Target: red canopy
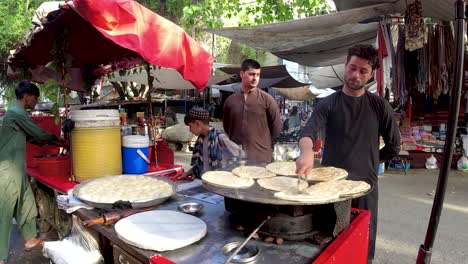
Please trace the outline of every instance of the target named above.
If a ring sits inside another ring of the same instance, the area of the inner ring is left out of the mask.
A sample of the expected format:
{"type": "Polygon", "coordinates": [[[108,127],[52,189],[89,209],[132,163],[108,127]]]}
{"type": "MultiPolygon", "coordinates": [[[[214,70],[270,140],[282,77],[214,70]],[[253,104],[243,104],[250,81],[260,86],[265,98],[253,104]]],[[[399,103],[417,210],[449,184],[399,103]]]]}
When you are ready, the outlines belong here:
{"type": "Polygon", "coordinates": [[[211,73],[213,60],[210,54],[197,43],[180,27],[147,9],[135,1],[131,0],[97,1],[91,0],[75,0],[68,1],[65,7],[48,15],[48,22],[43,24],[44,28],[40,31],[34,34],[30,43],[19,48],[9,61],[10,66],[33,69],[45,65],[54,59],[50,52],[53,48],[56,36],[65,32],[68,47],[66,52],[72,57],[72,68],[78,68],[82,70],[83,75],[90,74],[95,75],[104,74],[119,68],[128,68],[139,64],[142,58],[151,64],[175,69],[186,79],[201,91],[205,88],[211,73]]]}

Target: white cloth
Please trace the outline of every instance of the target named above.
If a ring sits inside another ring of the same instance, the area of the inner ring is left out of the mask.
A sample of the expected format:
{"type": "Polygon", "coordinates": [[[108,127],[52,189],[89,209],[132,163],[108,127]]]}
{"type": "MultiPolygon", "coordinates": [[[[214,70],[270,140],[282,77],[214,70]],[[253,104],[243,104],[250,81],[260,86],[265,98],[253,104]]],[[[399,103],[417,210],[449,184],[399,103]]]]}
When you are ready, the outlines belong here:
{"type": "Polygon", "coordinates": [[[89,210],[94,209],[94,207],[92,207],[82,202],[76,197],[72,194],[72,190],[66,195],[58,195],[56,199],[58,206],[58,208],[63,210],[70,214],[79,209],[83,208],[89,210]]]}
{"type": "Polygon", "coordinates": [[[65,238],[64,240],[60,241],[45,242],[43,248],[42,252],[45,257],[50,259],[56,264],[94,264],[101,263],[102,257],[99,250],[88,251],[79,245],[73,243],[70,238],[65,238]]]}

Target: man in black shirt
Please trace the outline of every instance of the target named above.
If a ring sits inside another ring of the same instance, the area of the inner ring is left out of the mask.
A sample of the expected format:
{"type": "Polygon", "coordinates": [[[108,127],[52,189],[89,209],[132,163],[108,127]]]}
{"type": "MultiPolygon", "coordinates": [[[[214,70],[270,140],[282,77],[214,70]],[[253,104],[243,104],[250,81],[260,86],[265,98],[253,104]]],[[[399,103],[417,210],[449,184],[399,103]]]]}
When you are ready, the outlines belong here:
{"type": "Polygon", "coordinates": [[[352,201],[352,207],[369,210],[371,214],[368,263],[372,263],[374,256],[377,225],[378,201],[377,171],[380,163],[389,160],[399,152],[400,142],[400,136],[399,129],[394,119],[392,107],[383,98],[373,94],[364,89],[364,85],[369,81],[378,65],[377,51],[370,45],[356,45],[349,50],[346,63],[344,76],[345,84],[341,90],[323,99],[314,109],[313,113],[306,126],[301,132],[299,146],[301,153],[296,162],[298,175],[307,174],[313,167],[314,161],[313,144],[318,138],[319,131],[325,131],[325,142],[322,165],[338,167],[347,170],[349,174],[348,179],[365,181],[372,185],[372,192],[365,196],[352,201]],[[379,136],[384,138],[385,146],[379,151],[379,136]]]}

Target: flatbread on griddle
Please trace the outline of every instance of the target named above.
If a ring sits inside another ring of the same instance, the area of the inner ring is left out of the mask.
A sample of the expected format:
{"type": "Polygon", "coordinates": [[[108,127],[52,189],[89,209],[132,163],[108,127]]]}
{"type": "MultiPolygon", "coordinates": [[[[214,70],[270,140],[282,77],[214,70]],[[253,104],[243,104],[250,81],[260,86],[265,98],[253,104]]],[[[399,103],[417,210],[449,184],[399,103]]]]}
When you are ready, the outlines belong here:
{"type": "Polygon", "coordinates": [[[232,170],[232,173],[239,177],[252,179],[269,178],[274,177],[277,175],[264,168],[265,167],[251,166],[241,166],[232,170]]]}
{"type": "Polygon", "coordinates": [[[296,163],[294,162],[286,161],[282,161],[280,162],[274,162],[267,165],[266,168],[269,171],[278,175],[289,176],[296,176],[296,163]]]}
{"type": "MultiPolygon", "coordinates": [[[[285,192],[297,190],[298,186],[298,180],[297,178],[282,176],[276,176],[278,177],[259,179],[258,178],[257,183],[263,188],[274,191],[285,192]]],[[[304,180],[300,180],[300,189],[303,190],[308,187],[308,183],[304,180]]]]}
{"type": "MultiPolygon", "coordinates": [[[[317,182],[343,179],[347,177],[348,173],[343,169],[338,168],[334,167],[318,167],[320,168],[315,168],[311,170],[311,172],[307,175],[306,179],[310,181],[319,181],[317,182]]],[[[296,162],[274,162],[267,165],[266,169],[278,175],[291,176],[297,176],[296,171],[296,162]]]]}
{"type": "Polygon", "coordinates": [[[346,196],[350,196],[366,192],[370,190],[371,186],[367,183],[363,181],[341,180],[334,181],[322,182],[312,185],[303,191],[309,194],[317,192],[330,191],[336,193],[341,197],[346,196]]]}
{"type": "Polygon", "coordinates": [[[248,188],[254,184],[254,180],[250,179],[244,178],[239,177],[230,172],[222,171],[210,171],[203,174],[202,177],[203,180],[211,184],[229,188],[248,188]]]}
{"type": "Polygon", "coordinates": [[[311,193],[307,193],[303,192],[300,193],[296,190],[294,191],[278,192],[273,195],[276,197],[285,200],[301,202],[312,203],[324,203],[331,202],[337,199],[339,199],[339,195],[335,193],[328,191],[323,191],[311,193]]]}
{"type": "Polygon", "coordinates": [[[346,170],[339,168],[328,166],[330,167],[321,167],[312,169],[310,173],[306,176],[307,180],[314,181],[325,182],[327,181],[338,180],[346,178],[348,174],[346,170]]]}

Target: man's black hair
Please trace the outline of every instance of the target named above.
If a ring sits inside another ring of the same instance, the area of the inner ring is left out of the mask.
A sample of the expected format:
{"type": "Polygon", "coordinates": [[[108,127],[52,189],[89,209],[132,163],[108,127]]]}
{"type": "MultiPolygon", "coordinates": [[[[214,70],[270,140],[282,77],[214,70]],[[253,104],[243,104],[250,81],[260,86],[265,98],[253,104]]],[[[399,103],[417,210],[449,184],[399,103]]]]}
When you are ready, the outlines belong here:
{"type": "Polygon", "coordinates": [[[250,69],[259,69],[261,68],[260,64],[256,61],[252,59],[247,59],[243,61],[241,65],[241,69],[242,71],[246,71],[250,69]]]}
{"type": "Polygon", "coordinates": [[[29,95],[31,95],[39,97],[40,95],[39,88],[34,84],[28,81],[24,80],[20,82],[15,89],[15,93],[16,97],[18,100],[23,99],[26,94],[29,95]]]}
{"type": "Polygon", "coordinates": [[[377,50],[371,45],[363,44],[359,44],[352,47],[348,50],[348,54],[346,63],[350,63],[349,62],[352,56],[355,56],[363,59],[368,60],[370,66],[371,66],[372,70],[374,70],[379,67],[378,55],[377,50]]]}

